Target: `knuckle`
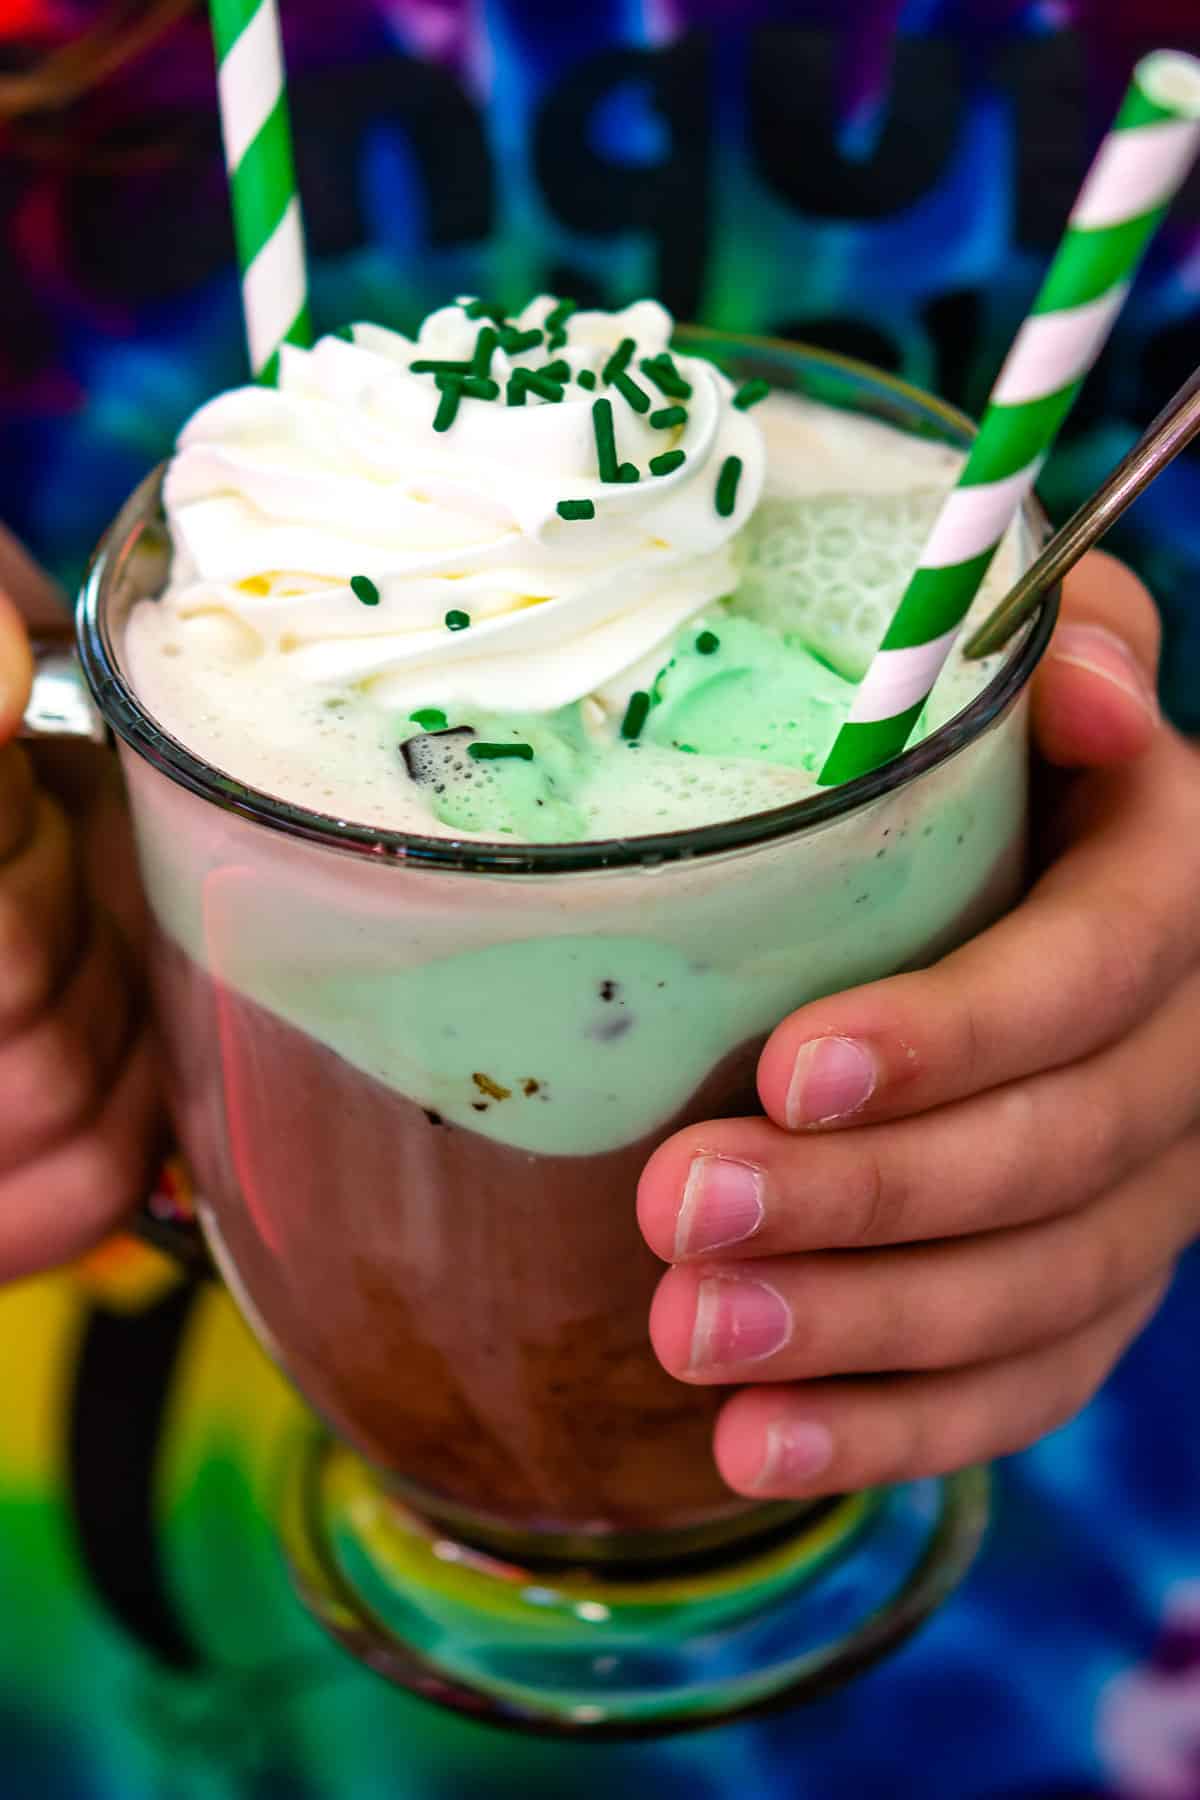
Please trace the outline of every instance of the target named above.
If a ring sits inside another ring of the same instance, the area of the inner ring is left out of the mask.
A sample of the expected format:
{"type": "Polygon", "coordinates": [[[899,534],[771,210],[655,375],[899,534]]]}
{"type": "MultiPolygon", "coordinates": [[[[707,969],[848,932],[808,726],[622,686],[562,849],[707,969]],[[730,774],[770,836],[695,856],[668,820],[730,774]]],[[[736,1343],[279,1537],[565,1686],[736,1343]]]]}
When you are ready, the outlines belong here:
{"type": "Polygon", "coordinates": [[[1075,1317],[1085,1323],[1110,1309],[1144,1278],[1144,1271],[1139,1267],[1136,1247],[1131,1237],[1118,1230],[1109,1229],[1091,1232],[1086,1240],[1086,1248],[1081,1251],[1078,1264],[1076,1301],[1079,1308],[1075,1317]]]}
{"type": "Polygon", "coordinates": [[[1036,1080],[1016,1080],[992,1092],[988,1101],[994,1117],[983,1167],[973,1174],[972,1194],[978,1198],[971,1222],[974,1228],[986,1229],[998,1223],[1014,1223],[1041,1213],[1045,1199],[1042,1185],[1047,1149],[1053,1143],[1058,1121],[1045,1119],[1036,1080]]]}
{"type": "Polygon", "coordinates": [[[57,1020],[38,1026],[27,1041],[20,1038],[6,1049],[0,1068],[5,1104],[0,1162],[12,1167],[70,1137],[85,1121],[93,1099],[95,1083],[87,1058],[79,1054],[69,1035],[57,1020]]]}
{"type": "Polygon", "coordinates": [[[1128,564],[1106,549],[1093,548],[1066,580],[1068,608],[1078,592],[1081,598],[1087,592],[1108,594],[1114,626],[1153,666],[1157,666],[1161,646],[1162,626],[1160,609],[1150,589],[1128,564]]]}
{"type": "Polygon", "coordinates": [[[915,1477],[920,1471],[920,1461],[927,1447],[927,1431],[923,1416],[917,1409],[894,1403],[874,1423],[869,1450],[865,1457],[864,1477],[860,1485],[894,1485],[915,1477]]]}
{"type": "Polygon", "coordinates": [[[1054,1313],[1055,1332],[1060,1335],[1088,1322],[1104,1307],[1110,1275],[1107,1251],[1094,1235],[1089,1233],[1073,1246],[1070,1253],[1057,1259],[1054,1313]]]}
{"type": "Polygon", "coordinates": [[[864,1337],[868,1337],[871,1351],[869,1361],[875,1368],[902,1371],[935,1366],[939,1360],[939,1347],[931,1343],[931,1324],[923,1297],[913,1295],[911,1284],[899,1269],[873,1284],[870,1296],[869,1326],[864,1325],[864,1337]]]}
{"type": "Polygon", "coordinates": [[[942,1416],[929,1426],[926,1455],[919,1472],[926,1475],[944,1474],[962,1469],[995,1453],[994,1444],[987,1438],[985,1422],[971,1406],[947,1406],[942,1416]]]}
{"type": "Polygon", "coordinates": [[[1130,617],[1136,624],[1139,637],[1146,652],[1157,667],[1162,645],[1162,616],[1154,595],[1141,578],[1129,566],[1107,552],[1099,552],[1111,566],[1118,570],[1123,581],[1122,609],[1127,609],[1130,617]]]}
{"type": "Polygon", "coordinates": [[[1058,1380],[1031,1384],[1024,1400],[1022,1414],[1006,1434],[997,1453],[1010,1454],[1026,1449],[1069,1424],[1089,1402],[1105,1378],[1107,1365],[1099,1365],[1090,1357],[1079,1356],[1071,1360],[1058,1380]]]}
{"type": "Polygon", "coordinates": [[[22,746],[10,742],[0,750],[0,857],[11,855],[27,836],[34,810],[35,789],[31,763],[22,746]]]}
{"type": "Polygon", "coordinates": [[[1079,1100],[1081,1139],[1076,1181],[1079,1199],[1093,1198],[1107,1190],[1126,1174],[1144,1137],[1144,1123],[1124,1084],[1112,1083],[1108,1091],[1090,1101],[1079,1100]]]}
{"type": "Polygon", "coordinates": [[[1169,951],[1168,935],[1156,929],[1144,898],[1132,895],[1113,900],[1104,910],[1081,915],[1091,1001],[1112,1032],[1120,1029],[1140,1016],[1151,993],[1157,985],[1160,969],[1169,951]]]}
{"type": "Polygon", "coordinates": [[[941,1474],[968,1464],[978,1456],[978,1445],[968,1441],[969,1420],[952,1408],[938,1409],[923,1405],[914,1409],[907,1428],[905,1451],[897,1471],[889,1474],[888,1480],[908,1480],[941,1474]]]}
{"type": "Polygon", "coordinates": [[[951,1028],[946,1049],[946,1071],[952,1078],[956,1091],[971,1092],[978,1083],[986,1036],[969,983],[955,984],[950,996],[951,1028]]]}
{"type": "Polygon", "coordinates": [[[133,1205],[137,1197],[137,1165],[131,1146],[109,1132],[91,1128],[80,1135],[71,1158],[64,1202],[74,1209],[82,1232],[90,1236],[100,1234],[133,1205]]]}
{"type": "Polygon", "coordinates": [[[856,1146],[848,1174],[843,1215],[845,1245],[849,1248],[874,1246],[902,1241],[910,1211],[910,1198],[902,1178],[894,1166],[886,1166],[882,1154],[868,1143],[856,1146]]]}
{"type": "Polygon", "coordinates": [[[901,1269],[883,1287],[879,1300],[888,1334],[887,1348],[893,1368],[931,1372],[955,1369],[994,1354],[994,1344],[1002,1334],[1005,1322],[988,1290],[959,1262],[957,1251],[951,1250],[935,1269],[915,1280],[905,1280],[901,1269]]]}
{"type": "Polygon", "coordinates": [[[969,1093],[985,1083],[990,1045],[994,1037],[980,1008],[980,1001],[971,981],[963,979],[959,966],[952,961],[944,969],[936,967],[918,978],[929,984],[923,996],[921,1039],[927,1047],[918,1060],[923,1078],[956,1093],[969,1093]]]}
{"type": "Polygon", "coordinates": [[[0,1022],[17,1024],[32,1015],[50,992],[53,984],[53,966],[50,946],[44,934],[35,928],[15,899],[0,894],[0,1022]]]}
{"type": "Polygon", "coordinates": [[[99,1071],[95,1049],[85,1035],[73,1029],[65,1022],[56,1022],[42,1051],[40,1060],[47,1077],[42,1086],[43,1094],[49,1089],[51,1094],[43,1122],[43,1130],[57,1137],[66,1137],[86,1123],[96,1107],[99,1095],[99,1071]]]}

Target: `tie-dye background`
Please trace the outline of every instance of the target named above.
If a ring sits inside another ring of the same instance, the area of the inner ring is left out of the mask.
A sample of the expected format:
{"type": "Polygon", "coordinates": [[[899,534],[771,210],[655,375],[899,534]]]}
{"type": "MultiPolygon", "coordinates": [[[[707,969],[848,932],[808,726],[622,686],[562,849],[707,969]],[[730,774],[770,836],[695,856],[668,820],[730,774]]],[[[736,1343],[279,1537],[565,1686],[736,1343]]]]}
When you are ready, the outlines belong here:
{"type": "MultiPolygon", "coordinates": [[[[483,291],[512,305],[542,287],[617,301],[655,290],[680,314],[739,329],[801,334],[884,363],[976,410],[1036,284],[1078,181],[1138,53],[1160,42],[1200,47],[1198,0],[607,0],[564,6],[530,0],[287,0],[283,12],[319,325],[363,315],[406,326],[453,291],[483,291]]],[[[242,377],[242,352],[207,30],[201,9],[188,8],[151,50],[63,108],[22,111],[0,130],[0,236],[10,259],[0,291],[0,513],[70,579],[107,518],[199,400],[242,377]]],[[[1042,486],[1052,509],[1065,509],[1127,445],[1194,361],[1200,273],[1200,175],[1187,188],[1042,486]]],[[[1154,488],[1123,535],[1173,619],[1167,691],[1179,715],[1200,723],[1185,671],[1200,662],[1200,611],[1186,605],[1200,566],[1200,457],[1154,488]]],[[[49,53],[110,12],[94,0],[7,0],[0,13],[14,65],[49,53]]]]}
{"type": "Polygon", "coordinates": [[[216,1287],[188,1288],[141,1246],[117,1245],[72,1273],[0,1294],[0,1794],[7,1800],[565,1800],[731,1800],[1194,1800],[1200,1795],[1200,1457],[1195,1420],[1200,1264],[1192,1258],[1158,1318],[1093,1405],[1072,1426],[998,1470],[996,1518],[983,1555],[955,1602],[893,1660],[838,1696],[773,1720],[644,1745],[564,1746],[499,1733],[433,1710],[358,1669],[316,1631],[292,1600],[269,1523],[274,1485],[297,1407],[216,1287]]]}
{"type": "MultiPolygon", "coordinates": [[[[1200,1772],[1200,1452],[1194,1427],[1200,1268],[1192,1259],[1163,1312],[1098,1401],[1070,1428],[1005,1468],[988,1552],[959,1600],[912,1647],[853,1691],[783,1719],[659,1745],[581,1750],[501,1737],[427,1710],[353,1668],[311,1629],[290,1600],[267,1522],[268,1492],[294,1407],[215,1290],[192,1291],[146,1253],[118,1245],[74,1273],[0,1294],[0,1800],[387,1800],[597,1794],[949,1800],[1199,1800],[1200,1772]]],[[[319,324],[365,315],[406,326],[450,291],[480,290],[511,304],[541,287],[614,301],[655,289],[681,314],[736,328],[796,334],[854,351],[977,409],[1136,54],[1161,42],[1200,50],[1198,0],[813,0],[574,0],[282,0],[319,324]]],[[[148,53],[51,111],[27,105],[18,73],[119,9],[63,0],[0,3],[0,190],[0,514],[70,583],[103,523],[202,397],[241,378],[241,337],[204,19],[188,9],[148,53]]],[[[1200,342],[1200,180],[1192,179],[1042,487],[1060,512],[1119,454],[1195,360],[1200,342]]],[[[1187,458],[1141,502],[1122,542],[1153,580],[1170,618],[1166,693],[1179,718],[1200,726],[1200,461],[1187,458]]]]}

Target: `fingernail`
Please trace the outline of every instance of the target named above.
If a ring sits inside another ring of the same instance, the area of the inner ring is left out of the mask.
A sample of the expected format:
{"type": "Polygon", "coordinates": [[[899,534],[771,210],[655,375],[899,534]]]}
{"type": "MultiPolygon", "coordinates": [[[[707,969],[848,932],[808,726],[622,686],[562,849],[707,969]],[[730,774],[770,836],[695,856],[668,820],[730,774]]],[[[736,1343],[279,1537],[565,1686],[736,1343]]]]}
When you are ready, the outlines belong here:
{"type": "Polygon", "coordinates": [[[1049,658],[1084,669],[1109,682],[1138,702],[1157,723],[1160,714],[1157,697],[1149,677],[1129,646],[1119,635],[1098,624],[1074,623],[1061,626],[1052,639],[1049,658]]]}
{"type": "Polygon", "coordinates": [[[833,1437],[825,1426],[815,1421],[791,1420],[775,1420],[767,1425],[764,1459],[753,1484],[761,1490],[787,1489],[790,1484],[805,1484],[823,1472],[832,1462],[834,1451],[833,1437]]]}
{"type": "Polygon", "coordinates": [[[864,1046],[849,1038],[830,1036],[806,1042],[797,1053],[785,1103],[786,1122],[790,1128],[828,1123],[854,1113],[868,1101],[875,1090],[877,1077],[874,1059],[864,1046]]]}
{"type": "Polygon", "coordinates": [[[683,1192],[675,1234],[675,1256],[677,1260],[742,1242],[758,1230],[764,1218],[764,1172],[759,1168],[729,1157],[703,1153],[692,1159],[683,1192]]]}
{"type": "Polygon", "coordinates": [[[694,1372],[714,1367],[755,1362],[774,1354],[788,1342],[793,1328],[792,1310],[774,1288],[760,1281],[732,1276],[717,1276],[703,1280],[699,1285],[689,1367],[694,1372]]]}

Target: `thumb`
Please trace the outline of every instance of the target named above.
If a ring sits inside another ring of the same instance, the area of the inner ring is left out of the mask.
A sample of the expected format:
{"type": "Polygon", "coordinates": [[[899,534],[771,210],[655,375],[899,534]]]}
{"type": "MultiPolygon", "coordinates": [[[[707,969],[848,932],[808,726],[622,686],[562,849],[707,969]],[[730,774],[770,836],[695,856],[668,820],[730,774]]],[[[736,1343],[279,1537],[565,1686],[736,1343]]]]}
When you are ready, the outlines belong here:
{"type": "Polygon", "coordinates": [[[16,736],[29,698],[32,676],[32,659],[27,633],[28,629],[61,632],[69,628],[70,612],[64,608],[61,592],[7,529],[0,525],[0,746],[16,736]]]}
{"type": "Polygon", "coordinates": [[[21,616],[7,595],[0,591],[0,746],[15,737],[28,702],[32,679],[32,657],[27,633],[21,616]]]}
{"type": "Polygon", "coordinates": [[[1126,566],[1104,552],[1094,551],[1084,558],[1064,581],[1061,616],[1033,684],[1032,715],[1035,740],[1045,760],[1063,767],[1098,767],[1130,760],[1148,748],[1160,724],[1155,690],[1161,635],[1158,612],[1146,587],[1126,566]]]}

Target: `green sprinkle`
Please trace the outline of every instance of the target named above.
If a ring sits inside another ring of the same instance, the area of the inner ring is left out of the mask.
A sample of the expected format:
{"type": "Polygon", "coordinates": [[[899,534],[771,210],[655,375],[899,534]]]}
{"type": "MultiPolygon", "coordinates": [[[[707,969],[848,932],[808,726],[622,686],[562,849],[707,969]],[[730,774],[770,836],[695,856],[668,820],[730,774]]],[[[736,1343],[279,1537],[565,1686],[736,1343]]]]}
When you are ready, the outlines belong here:
{"type": "Polygon", "coordinates": [[[534,758],[534,751],[530,744],[523,742],[506,743],[472,742],[468,747],[468,754],[472,759],[484,761],[508,759],[517,759],[531,762],[534,758]]]}
{"type": "Polygon", "coordinates": [[[746,410],[767,397],[770,391],[768,383],[759,377],[748,381],[739,388],[733,398],[733,404],[737,409],[746,410]]]}
{"type": "Polygon", "coordinates": [[[742,460],[736,456],[729,456],[723,462],[718,479],[715,494],[715,510],[720,517],[729,517],[735,509],[738,485],[742,470],[742,460]]]}
{"type": "Polygon", "coordinates": [[[561,402],[564,396],[562,385],[540,371],[522,370],[515,372],[521,374],[523,386],[528,390],[551,402],[561,402]]]}
{"type": "Polygon", "coordinates": [[[621,736],[628,741],[635,741],[640,735],[650,708],[650,695],[643,690],[635,690],[630,697],[620,729],[621,736]]]}
{"type": "Polygon", "coordinates": [[[354,329],[352,325],[348,324],[342,324],[335,328],[334,335],[342,340],[354,343],[354,329]]]}
{"type": "Polygon", "coordinates": [[[441,709],[432,708],[421,708],[409,714],[409,721],[417,724],[426,730],[432,731],[445,729],[448,723],[447,716],[441,709]]]}
{"type": "Polygon", "coordinates": [[[640,480],[640,471],[632,462],[622,462],[618,468],[617,479],[620,483],[627,484],[635,483],[640,480]]]}
{"type": "Polygon", "coordinates": [[[559,358],[529,372],[562,384],[570,378],[570,366],[565,359],[559,358]]]}
{"type": "Polygon", "coordinates": [[[464,396],[481,400],[494,400],[500,393],[499,383],[490,377],[466,376],[452,379],[460,392],[464,396]]]}
{"type": "Polygon", "coordinates": [[[592,405],[593,426],[596,445],[598,466],[601,479],[607,483],[620,480],[618,469],[612,408],[611,402],[606,398],[598,398],[592,405]]]}
{"type": "Polygon", "coordinates": [[[365,575],[352,575],[349,585],[356,597],[365,605],[374,606],[380,604],[380,593],[375,583],[365,575]]]}
{"type": "Polygon", "coordinates": [[[658,409],[650,414],[649,424],[656,429],[667,429],[686,424],[688,416],[686,409],[681,405],[676,404],[658,409]]]}
{"type": "Polygon", "coordinates": [[[561,347],[567,340],[565,326],[567,320],[576,309],[577,304],[573,299],[565,298],[559,300],[546,317],[544,324],[547,347],[553,349],[561,347]]]}
{"type": "Polygon", "coordinates": [[[631,337],[623,338],[602,367],[602,378],[607,383],[614,383],[618,375],[624,372],[636,348],[635,340],[631,337]]]}
{"type": "Polygon", "coordinates": [[[447,629],[454,633],[468,628],[471,623],[470,615],[464,611],[457,609],[451,609],[444,615],[444,623],[447,629]]]}
{"type": "Polygon", "coordinates": [[[670,399],[686,399],[692,396],[692,387],[680,374],[669,355],[664,352],[655,357],[642,359],[640,366],[649,379],[670,399]]]}
{"type": "Polygon", "coordinates": [[[580,500],[563,500],[557,503],[557,514],[565,520],[588,520],[595,517],[595,507],[593,501],[589,499],[580,500]]]}
{"type": "Polygon", "coordinates": [[[509,325],[502,325],[499,330],[499,338],[500,348],[508,355],[518,354],[542,344],[544,334],[540,329],[532,328],[523,331],[509,325]]]}
{"type": "Polygon", "coordinates": [[[409,364],[410,371],[416,373],[426,373],[438,375],[459,375],[471,373],[472,365],[470,361],[439,359],[419,359],[409,364]]]}
{"type": "Polygon", "coordinates": [[[458,383],[447,383],[441,390],[439,402],[433,423],[434,430],[440,432],[448,430],[454,422],[461,397],[461,389],[458,383]]]}
{"type": "Polygon", "coordinates": [[[465,305],[463,309],[467,318],[474,319],[487,318],[499,323],[503,323],[504,315],[501,309],[481,299],[474,299],[465,305]]]}
{"type": "Polygon", "coordinates": [[[619,372],[613,379],[613,385],[635,411],[642,414],[647,413],[650,409],[651,403],[650,396],[633,379],[623,372],[619,372]]]}
{"type": "Polygon", "coordinates": [[[686,462],[686,453],[680,449],[673,449],[650,458],[649,465],[650,472],[656,476],[663,476],[671,473],[686,462]]]}
{"type": "Polygon", "coordinates": [[[476,340],[470,368],[472,374],[478,377],[485,378],[489,375],[491,359],[499,343],[499,335],[493,326],[488,325],[481,329],[476,340]]]}
{"type": "Polygon", "coordinates": [[[695,755],[698,754],[694,746],[681,742],[676,742],[674,746],[681,752],[695,755]]]}
{"type": "Polygon", "coordinates": [[[578,384],[588,390],[594,390],[596,383],[596,374],[589,368],[583,368],[578,373],[576,377],[578,384]]]}
{"type": "Polygon", "coordinates": [[[703,630],[695,640],[695,647],[698,653],[708,656],[714,653],[720,648],[720,638],[710,630],[703,630]]]}
{"type": "Polygon", "coordinates": [[[530,391],[551,402],[561,402],[564,396],[561,384],[548,375],[545,370],[533,370],[526,368],[518,368],[513,371],[508,384],[508,403],[515,405],[524,404],[530,391]]]}

